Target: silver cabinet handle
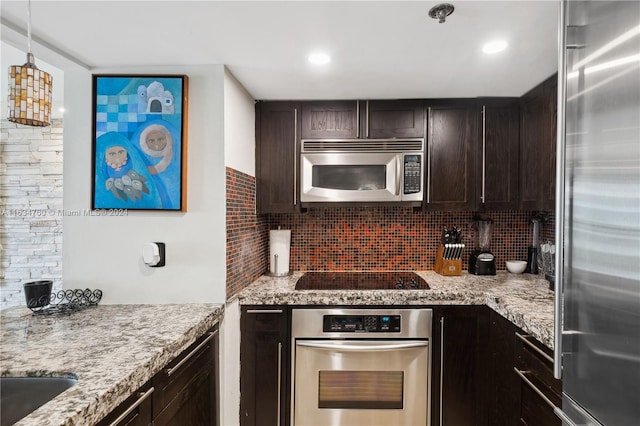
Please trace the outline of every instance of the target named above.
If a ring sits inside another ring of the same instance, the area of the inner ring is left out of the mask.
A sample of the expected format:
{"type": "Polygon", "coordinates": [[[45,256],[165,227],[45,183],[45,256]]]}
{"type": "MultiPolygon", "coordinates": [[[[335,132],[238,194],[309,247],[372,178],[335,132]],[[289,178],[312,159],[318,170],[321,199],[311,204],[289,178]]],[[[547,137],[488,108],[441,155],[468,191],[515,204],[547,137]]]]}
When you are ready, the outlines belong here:
{"type": "Polygon", "coordinates": [[[278,309],[250,309],[245,312],[248,314],[282,314],[284,310],[278,309]]]}
{"type": "Polygon", "coordinates": [[[523,335],[517,332],[514,334],[529,347],[548,361],[552,363],[554,362],[554,359],[543,351],[537,347],[527,339],[528,336],[523,335]]]}
{"type": "Polygon", "coordinates": [[[555,269],[554,318],[554,376],[557,380],[562,378],[562,342],[563,310],[562,299],[564,284],[563,266],[564,262],[564,227],[565,211],[564,206],[565,190],[564,186],[565,172],[565,149],[566,145],[565,130],[566,74],[566,60],[565,56],[566,34],[565,30],[566,16],[566,0],[560,3],[559,24],[559,32],[557,101],[557,135],[556,158],[556,197],[555,201],[556,215],[555,242],[556,246],[555,269]]]}
{"type": "Polygon", "coordinates": [[[165,370],[167,376],[171,376],[173,374],[185,363],[199,351],[203,347],[219,332],[216,330],[210,333],[209,333],[208,337],[204,340],[194,349],[177,364],[173,367],[165,370]]]}
{"type": "Polygon", "coordinates": [[[277,382],[277,419],[276,426],[280,426],[281,414],[281,384],[282,362],[282,343],[278,341],[278,360],[277,375],[278,373],[277,382]]]}
{"type": "Polygon", "coordinates": [[[401,161],[400,159],[401,155],[397,155],[396,158],[396,188],[395,195],[398,196],[400,195],[400,190],[401,184],[400,179],[401,181],[401,161]]]}
{"type": "Polygon", "coordinates": [[[570,426],[579,426],[570,418],[569,418],[567,414],[558,407],[554,407],[554,414],[560,418],[564,426],[564,424],[566,424],[570,426]]]}
{"type": "MultiPolygon", "coordinates": [[[[425,123],[426,152],[427,158],[427,172],[426,203],[428,204],[430,201],[430,192],[431,170],[432,157],[431,152],[431,139],[427,133],[427,132],[432,132],[431,126],[425,123]]],[[[430,122],[431,111],[431,107],[427,107],[427,114],[426,123],[430,122]]]]}
{"type": "Polygon", "coordinates": [[[365,132],[365,137],[368,138],[369,138],[369,116],[370,112],[369,107],[369,100],[366,101],[365,121],[365,127],[366,125],[365,132]]]}
{"type": "Polygon", "coordinates": [[[297,123],[298,119],[297,115],[297,108],[294,108],[294,136],[293,165],[293,171],[294,169],[293,178],[293,202],[294,206],[297,205],[297,123]]]}
{"type": "Polygon", "coordinates": [[[481,203],[485,203],[486,174],[486,105],[483,105],[482,108],[482,178],[481,199],[481,203]]]}
{"type": "Polygon", "coordinates": [[[154,391],[154,387],[152,387],[145,392],[139,392],[138,394],[139,398],[123,413],[109,425],[111,426],[116,426],[122,421],[151,395],[154,391]]]}
{"type": "Polygon", "coordinates": [[[425,341],[413,341],[401,343],[370,345],[359,345],[355,343],[347,345],[332,342],[318,341],[298,341],[295,346],[300,346],[319,349],[326,349],[347,352],[358,352],[381,351],[398,350],[427,347],[428,343],[425,341]]]}
{"type": "Polygon", "coordinates": [[[518,369],[519,368],[514,367],[514,370],[519,377],[539,396],[552,408],[555,409],[556,405],[551,401],[549,400],[547,396],[538,389],[526,376],[527,371],[523,371],[518,369]]]}
{"type": "Polygon", "coordinates": [[[440,342],[440,426],[444,425],[443,424],[443,387],[444,365],[444,333],[445,335],[444,328],[444,317],[441,317],[440,320],[441,325],[440,342]]]}
{"type": "Polygon", "coordinates": [[[356,138],[360,138],[360,102],[358,99],[356,102],[356,138]]]}

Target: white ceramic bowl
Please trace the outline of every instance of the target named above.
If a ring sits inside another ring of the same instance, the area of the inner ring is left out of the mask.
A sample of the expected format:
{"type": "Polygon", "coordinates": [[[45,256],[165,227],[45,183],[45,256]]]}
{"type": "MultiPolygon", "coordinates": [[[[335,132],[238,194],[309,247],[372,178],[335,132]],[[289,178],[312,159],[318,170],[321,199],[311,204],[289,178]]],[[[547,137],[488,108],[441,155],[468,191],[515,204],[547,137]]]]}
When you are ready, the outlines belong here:
{"type": "Polygon", "coordinates": [[[516,274],[518,274],[523,273],[526,268],[527,263],[526,261],[510,260],[506,262],[506,266],[509,272],[516,274]]]}

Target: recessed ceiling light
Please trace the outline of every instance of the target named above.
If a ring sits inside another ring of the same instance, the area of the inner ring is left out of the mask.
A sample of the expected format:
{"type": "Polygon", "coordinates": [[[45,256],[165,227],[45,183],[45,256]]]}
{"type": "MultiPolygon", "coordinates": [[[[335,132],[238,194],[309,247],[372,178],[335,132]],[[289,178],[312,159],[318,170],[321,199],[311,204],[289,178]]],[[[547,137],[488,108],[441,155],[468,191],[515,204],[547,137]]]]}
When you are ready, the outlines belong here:
{"type": "Polygon", "coordinates": [[[323,65],[328,64],[331,60],[330,56],[324,53],[316,52],[318,53],[313,53],[308,56],[308,60],[311,64],[318,65],[323,65]]]}
{"type": "Polygon", "coordinates": [[[506,41],[502,40],[496,40],[487,43],[482,47],[482,51],[487,54],[490,54],[497,53],[506,49],[507,45],[508,45],[506,41]]]}

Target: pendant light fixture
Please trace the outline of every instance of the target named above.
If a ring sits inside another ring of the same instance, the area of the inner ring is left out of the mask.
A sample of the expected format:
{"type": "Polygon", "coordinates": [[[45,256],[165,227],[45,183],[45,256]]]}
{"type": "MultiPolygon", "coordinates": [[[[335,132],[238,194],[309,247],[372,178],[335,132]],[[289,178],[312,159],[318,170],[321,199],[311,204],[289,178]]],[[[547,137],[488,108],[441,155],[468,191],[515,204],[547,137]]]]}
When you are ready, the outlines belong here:
{"type": "Polygon", "coordinates": [[[46,72],[38,69],[35,64],[35,60],[31,48],[31,0],[28,0],[27,21],[27,39],[28,45],[27,62],[21,66],[9,66],[8,91],[8,121],[31,126],[42,127],[50,125],[50,120],[52,97],[52,76],[46,72]]]}

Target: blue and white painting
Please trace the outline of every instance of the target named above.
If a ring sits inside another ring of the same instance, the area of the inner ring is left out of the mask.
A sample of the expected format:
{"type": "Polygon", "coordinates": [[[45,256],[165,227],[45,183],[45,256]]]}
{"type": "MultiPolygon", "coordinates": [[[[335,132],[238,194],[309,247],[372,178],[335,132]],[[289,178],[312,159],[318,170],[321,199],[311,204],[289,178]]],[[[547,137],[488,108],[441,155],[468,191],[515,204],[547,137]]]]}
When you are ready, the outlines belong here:
{"type": "Polygon", "coordinates": [[[95,125],[93,169],[94,173],[93,209],[184,210],[183,159],[185,110],[183,103],[186,98],[187,76],[127,76],[93,75],[95,125]]]}

